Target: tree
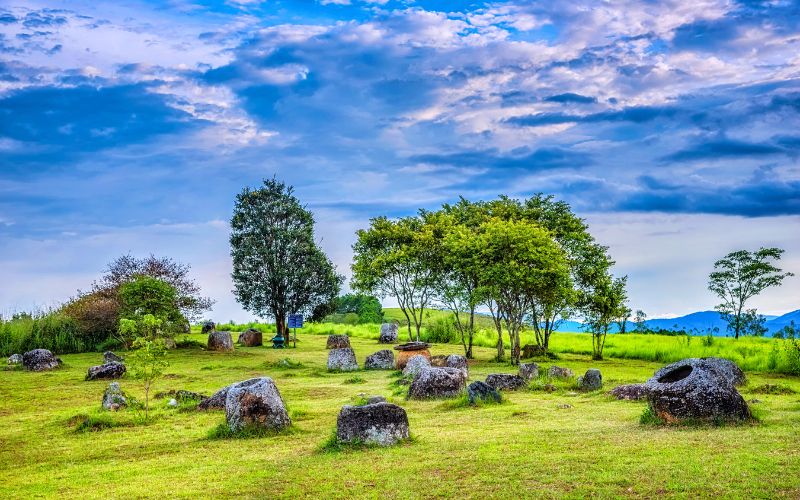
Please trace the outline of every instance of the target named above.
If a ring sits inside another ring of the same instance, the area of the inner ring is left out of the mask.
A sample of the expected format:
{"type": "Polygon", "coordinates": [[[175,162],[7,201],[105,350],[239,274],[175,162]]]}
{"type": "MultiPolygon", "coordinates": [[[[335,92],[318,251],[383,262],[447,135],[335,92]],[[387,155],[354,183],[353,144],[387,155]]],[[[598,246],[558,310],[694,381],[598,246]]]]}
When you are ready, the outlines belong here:
{"type": "Polygon", "coordinates": [[[626,307],[623,307],[619,310],[620,314],[615,321],[618,327],[619,334],[626,334],[627,324],[629,319],[632,312],[630,308],[626,307]]]}
{"type": "Polygon", "coordinates": [[[553,300],[552,295],[559,292],[570,279],[568,262],[563,251],[546,230],[530,222],[493,219],[480,225],[474,249],[481,264],[480,286],[483,292],[496,303],[502,315],[511,343],[511,362],[515,365],[520,363],[520,332],[534,302],[544,303],[553,300]]]}
{"type": "Polygon", "coordinates": [[[334,312],[337,314],[356,314],[358,317],[358,323],[382,323],[384,315],[380,301],[375,297],[371,295],[361,294],[346,294],[337,298],[334,302],[335,307],[334,312]]]}
{"type": "Polygon", "coordinates": [[[429,305],[434,293],[435,272],[432,266],[434,242],[431,233],[423,231],[423,223],[419,217],[405,217],[394,221],[384,217],[370,219],[370,228],[357,231],[357,239],[353,246],[354,258],[352,266],[353,275],[351,283],[352,288],[363,293],[368,293],[383,297],[390,296],[395,297],[407,321],[409,339],[413,340],[411,327],[413,322],[418,342],[425,308],[429,305]]]}
{"type": "Polygon", "coordinates": [[[770,287],[779,286],[786,277],[793,276],[793,273],[783,271],[774,265],[772,261],[779,261],[784,251],[778,248],[761,248],[757,251],[753,252],[741,250],[730,253],[714,263],[714,270],[709,276],[709,289],[720,297],[722,301],[716,308],[728,324],[728,329],[738,339],[741,334],[745,334],[749,320],[752,325],[752,320],[747,317],[746,301],[770,287]]]}
{"type": "MultiPolygon", "coordinates": [[[[133,343],[134,350],[127,358],[130,375],[135,379],[143,381],[145,393],[145,419],[149,419],[149,395],[152,384],[163,373],[163,369],[169,365],[166,359],[167,351],[163,339],[157,339],[153,340],[139,337],[133,343]]],[[[151,317],[153,320],[158,321],[151,317]]]]}
{"type": "Polygon", "coordinates": [[[295,197],[293,188],[273,178],[265,181],[260,189],[245,188],[237,197],[231,222],[231,254],[233,262],[234,295],[245,309],[261,316],[270,316],[275,319],[278,333],[288,333],[286,322],[289,314],[310,313],[319,305],[331,302],[338,294],[343,278],[336,273],[334,266],[314,241],[313,216],[295,197]]]}
{"type": "Polygon", "coordinates": [[[598,281],[586,297],[586,305],[584,309],[585,321],[592,334],[593,344],[593,360],[602,360],[605,342],[610,326],[616,318],[620,316],[626,307],[627,294],[625,289],[627,277],[614,279],[610,274],[606,274],[603,280],[598,281]]]}
{"type": "Polygon", "coordinates": [[[635,328],[636,333],[643,333],[647,332],[647,327],[646,325],[647,317],[646,313],[642,310],[638,309],[635,314],[634,320],[635,328]]]}

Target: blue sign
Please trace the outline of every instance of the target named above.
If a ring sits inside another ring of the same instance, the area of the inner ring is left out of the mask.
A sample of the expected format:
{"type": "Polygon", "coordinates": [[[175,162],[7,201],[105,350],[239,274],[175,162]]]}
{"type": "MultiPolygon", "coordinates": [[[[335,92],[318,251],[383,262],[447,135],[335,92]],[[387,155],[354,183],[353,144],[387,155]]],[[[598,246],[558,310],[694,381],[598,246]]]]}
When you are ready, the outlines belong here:
{"type": "Polygon", "coordinates": [[[288,328],[303,328],[303,316],[299,314],[290,314],[288,317],[288,328]]]}

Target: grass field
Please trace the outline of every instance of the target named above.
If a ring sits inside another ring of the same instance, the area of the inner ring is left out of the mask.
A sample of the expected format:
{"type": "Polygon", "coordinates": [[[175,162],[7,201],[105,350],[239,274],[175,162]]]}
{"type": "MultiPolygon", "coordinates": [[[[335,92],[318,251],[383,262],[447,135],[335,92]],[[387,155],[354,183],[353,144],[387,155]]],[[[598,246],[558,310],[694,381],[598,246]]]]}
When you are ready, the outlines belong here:
{"type": "MultiPolygon", "coordinates": [[[[196,497],[223,496],[296,498],[533,497],[694,497],[800,498],[800,379],[750,371],[748,385],[741,389],[746,399],[762,400],[752,406],[761,420],[757,423],[719,427],[655,427],[638,423],[646,404],[613,400],[602,391],[583,395],[564,383],[554,394],[530,390],[507,394],[504,404],[472,408],[456,408],[444,401],[407,401],[392,391],[392,372],[326,373],[325,337],[302,331],[297,349],[239,348],[232,354],[211,353],[196,348],[170,351],[170,366],[155,390],[185,389],[207,393],[232,382],[263,375],[274,377],[294,420],[293,432],[272,437],[245,439],[210,439],[209,432],[224,421],[224,412],[203,413],[188,408],[168,409],[164,400],[157,401],[153,420],[145,425],[131,410],[105,415],[98,409],[105,382],[84,382],[87,367],[101,362],[99,353],[63,355],[65,366],[50,373],[0,370],[0,498],[47,496],[94,498],[117,497],[196,497]],[[414,441],[393,448],[323,452],[320,447],[332,434],[339,409],[361,393],[386,395],[407,409],[414,441]],[[76,415],[118,426],[97,431],[76,431],[76,415]],[[785,394],[761,394],[763,384],[778,384],[785,394]],[[288,357],[302,366],[276,369],[276,362],[288,357]]],[[[646,380],[661,363],[614,359],[593,363],[584,354],[564,354],[557,363],[581,373],[591,366],[602,369],[607,390],[617,384],[646,380]]],[[[475,381],[492,372],[511,372],[513,367],[491,361],[493,349],[479,348],[469,378],[475,381]]],[[[380,348],[372,339],[356,336],[351,340],[359,361],[380,348]]],[[[139,398],[144,392],[134,381],[122,379],[121,386],[139,398]]],[[[432,354],[459,352],[459,346],[435,345],[432,354]]]]}

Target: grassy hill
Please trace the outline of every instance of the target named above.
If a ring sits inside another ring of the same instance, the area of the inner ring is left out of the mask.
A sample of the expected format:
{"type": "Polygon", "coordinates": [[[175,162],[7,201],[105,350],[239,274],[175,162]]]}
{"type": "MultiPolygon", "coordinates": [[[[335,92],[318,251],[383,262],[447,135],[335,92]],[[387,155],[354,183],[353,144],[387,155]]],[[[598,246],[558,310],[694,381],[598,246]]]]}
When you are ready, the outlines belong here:
{"type": "MultiPolygon", "coordinates": [[[[229,383],[257,376],[273,376],[294,420],[293,432],[270,437],[243,439],[214,439],[211,431],[225,421],[224,412],[199,412],[187,406],[169,409],[165,400],[157,400],[154,419],[146,425],[132,409],[110,414],[98,410],[105,381],[84,382],[87,368],[101,361],[99,353],[64,355],[64,368],[50,372],[0,371],[0,498],[55,497],[187,497],[356,498],[627,497],[672,498],[729,497],[800,497],[800,439],[797,433],[800,379],[750,371],[744,393],[761,421],[744,425],[659,428],[638,423],[646,403],[613,400],[603,392],[615,385],[646,380],[662,364],[646,361],[613,359],[594,363],[584,354],[562,353],[557,365],[570,367],[580,374],[591,366],[603,370],[605,390],[588,393],[576,393],[571,382],[559,383],[553,393],[534,388],[506,394],[504,404],[472,408],[457,407],[446,401],[406,401],[391,372],[362,371],[348,374],[325,372],[327,331],[348,332],[359,362],[383,346],[355,332],[373,333],[377,325],[354,330],[343,325],[318,325],[301,333],[297,349],[238,348],[231,355],[195,349],[171,350],[165,376],[157,381],[154,392],[184,389],[208,394],[229,383]],[[414,441],[392,448],[325,452],[321,447],[334,430],[339,409],[362,393],[386,395],[407,410],[414,441]],[[76,431],[82,421],[98,427],[93,431],[76,431]],[[277,362],[285,357],[295,362],[285,369],[277,362]],[[772,384],[775,394],[763,394],[765,384],[772,384]]],[[[470,380],[480,380],[490,373],[515,371],[508,364],[492,362],[493,349],[479,347],[470,366],[470,380]]],[[[144,396],[140,383],[123,378],[121,387],[135,398],[144,396]]],[[[434,345],[433,354],[459,353],[457,345],[434,345]]],[[[625,342],[634,337],[619,336],[612,340],[625,342]]],[[[558,335],[558,346],[568,335],[558,335]]]]}

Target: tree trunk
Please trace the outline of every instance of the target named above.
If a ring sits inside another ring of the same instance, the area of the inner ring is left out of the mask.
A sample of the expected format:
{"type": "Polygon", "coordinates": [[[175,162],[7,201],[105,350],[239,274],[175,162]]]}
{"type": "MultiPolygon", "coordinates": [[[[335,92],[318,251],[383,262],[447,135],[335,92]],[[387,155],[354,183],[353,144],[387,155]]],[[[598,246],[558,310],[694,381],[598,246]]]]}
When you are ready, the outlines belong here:
{"type": "Polygon", "coordinates": [[[472,306],[470,311],[469,334],[469,340],[468,347],[466,353],[466,358],[471,359],[473,358],[473,353],[474,327],[474,322],[475,308],[476,307],[472,306]]]}

